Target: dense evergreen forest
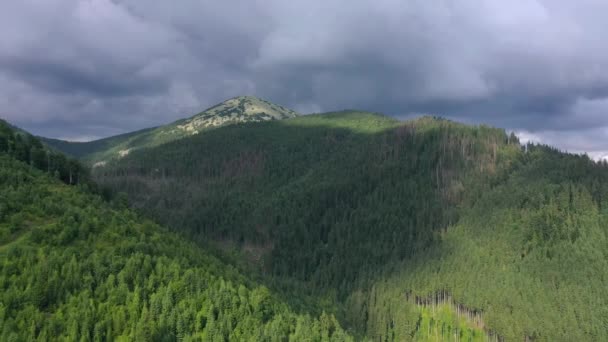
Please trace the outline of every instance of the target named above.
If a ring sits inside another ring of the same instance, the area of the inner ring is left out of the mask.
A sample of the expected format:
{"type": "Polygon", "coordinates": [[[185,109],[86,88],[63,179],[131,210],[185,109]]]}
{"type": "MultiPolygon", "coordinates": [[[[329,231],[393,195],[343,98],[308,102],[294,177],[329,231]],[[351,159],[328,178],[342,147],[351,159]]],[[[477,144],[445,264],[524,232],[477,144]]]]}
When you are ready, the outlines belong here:
{"type": "Polygon", "coordinates": [[[180,230],[187,229],[199,240],[213,239],[217,241],[237,244],[238,249],[250,250],[253,258],[267,272],[280,277],[286,276],[311,283],[316,288],[335,288],[341,300],[360,284],[359,274],[372,274],[386,263],[410,257],[432,244],[436,234],[458,220],[457,206],[462,200],[467,174],[476,174],[483,179],[505,153],[515,153],[520,149],[515,137],[510,146],[503,131],[485,127],[473,128],[427,117],[404,125],[391,118],[374,114],[345,112],[304,117],[292,120],[228,127],[146,152],[135,153],[108,167],[96,169],[96,177],[101,183],[127,192],[133,203],[147,215],[180,230]]]}
{"type": "Polygon", "coordinates": [[[339,112],[271,122],[234,125],[131,154],[94,171],[94,179],[116,192],[125,192],[130,202],[140,213],[192,239],[200,245],[214,248],[242,269],[256,269],[269,288],[284,293],[297,308],[305,295],[317,298],[320,306],[335,307],[340,321],[357,335],[383,341],[451,339],[467,340],[499,338],[509,341],[596,341],[608,339],[608,298],[604,286],[608,277],[607,200],[608,167],[585,156],[565,154],[545,146],[521,145],[515,136],[487,126],[468,126],[437,118],[426,117],[404,123],[381,115],[357,112],[339,112]],[[452,305],[423,306],[406,296],[425,298],[438,293],[449,293],[452,305]],[[472,320],[450,311],[454,307],[477,313],[472,320]]]}
{"type": "Polygon", "coordinates": [[[24,162],[57,178],[68,184],[72,185],[80,183],[89,183],[89,176],[88,169],[84,167],[75,159],[67,157],[62,153],[51,149],[43,145],[41,141],[28,133],[11,126],[6,122],[0,119],[0,152],[8,155],[20,161],[24,162]]]}
{"type": "Polygon", "coordinates": [[[0,341],[244,341],[351,341],[333,315],[324,313],[314,316],[302,311],[296,312],[267,288],[242,275],[233,267],[223,263],[194,244],[139,216],[127,208],[120,197],[109,203],[90,191],[88,184],[76,184],[73,173],[81,168],[78,163],[43,148],[39,141],[4,124],[0,133],[0,341]]]}

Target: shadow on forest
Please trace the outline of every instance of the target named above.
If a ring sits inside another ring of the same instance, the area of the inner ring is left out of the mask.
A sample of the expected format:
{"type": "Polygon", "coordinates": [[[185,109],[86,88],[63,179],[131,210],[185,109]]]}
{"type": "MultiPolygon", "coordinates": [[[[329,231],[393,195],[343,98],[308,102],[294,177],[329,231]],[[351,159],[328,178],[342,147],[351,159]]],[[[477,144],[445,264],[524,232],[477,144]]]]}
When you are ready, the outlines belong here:
{"type": "Polygon", "coordinates": [[[299,311],[332,310],[333,303],[345,301],[354,291],[369,288],[392,272],[391,265],[397,265],[436,244],[447,227],[458,221],[460,205],[468,195],[485,186],[487,179],[495,175],[501,152],[508,149],[519,150],[518,142],[501,130],[483,126],[473,127],[431,117],[404,122],[380,115],[356,112],[340,112],[279,121],[231,125],[150,149],[139,150],[94,171],[95,180],[115,192],[126,192],[132,204],[144,214],[207,247],[212,247],[220,257],[251,273],[252,265],[257,279],[280,294],[299,311]]]}

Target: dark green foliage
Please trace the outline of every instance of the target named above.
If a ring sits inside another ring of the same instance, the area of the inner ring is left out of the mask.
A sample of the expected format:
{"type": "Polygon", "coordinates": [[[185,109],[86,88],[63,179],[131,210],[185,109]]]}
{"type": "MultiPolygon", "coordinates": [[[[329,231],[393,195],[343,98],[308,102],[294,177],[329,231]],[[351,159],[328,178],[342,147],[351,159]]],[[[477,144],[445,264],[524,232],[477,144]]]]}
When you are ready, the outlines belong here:
{"type": "MultiPolygon", "coordinates": [[[[507,177],[494,186],[487,185],[473,193],[465,205],[458,224],[450,227],[432,247],[397,266],[398,270],[376,285],[368,300],[352,297],[348,302],[352,304],[351,310],[356,311],[364,303],[370,303],[375,307],[368,311],[374,315],[368,322],[368,329],[378,331],[384,322],[395,316],[391,313],[382,317],[387,307],[385,303],[413,288],[421,296],[443,289],[453,294],[457,301],[481,310],[487,326],[496,331],[508,341],[518,341],[526,337],[541,341],[598,341],[607,339],[608,299],[605,290],[605,281],[608,276],[608,248],[606,212],[599,206],[599,198],[605,197],[606,191],[600,185],[606,183],[608,172],[605,164],[594,163],[584,156],[567,155],[542,146],[529,146],[526,153],[519,153],[510,159],[507,177]]],[[[408,339],[402,335],[397,334],[397,340],[408,339]]]]}
{"type": "Polygon", "coordinates": [[[229,127],[155,149],[153,153],[135,153],[108,167],[98,169],[97,179],[104,184],[127,191],[136,206],[142,207],[145,213],[168,225],[190,233],[200,239],[231,240],[243,245],[252,245],[265,252],[265,246],[273,245],[266,256],[268,271],[277,276],[286,276],[309,282],[317,288],[335,287],[342,298],[357,285],[358,275],[373,273],[387,263],[410,257],[433,242],[435,232],[457,220],[457,213],[451,205],[458,203],[462,185],[461,173],[465,170],[494,166],[493,147],[506,144],[507,138],[503,131],[481,127],[473,129],[445,121],[425,119],[405,125],[387,117],[364,113],[335,113],[283,121],[229,127]]]}
{"type": "Polygon", "coordinates": [[[109,340],[140,341],[350,341],[333,316],[324,314],[317,318],[304,314],[296,314],[267,289],[243,277],[233,268],[206,254],[199,248],[150,222],[141,219],[118,203],[112,207],[82,187],[69,187],[0,151],[0,341],[64,340],[69,341],[105,341],[109,340]]]}
{"type": "MultiPolygon", "coordinates": [[[[422,310],[404,300],[404,293],[411,291],[422,297],[443,290],[451,292],[457,302],[482,311],[487,328],[510,340],[607,340],[608,304],[603,285],[608,277],[605,198],[608,173],[605,165],[596,163],[583,156],[570,155],[542,146],[520,146],[515,136],[485,126],[470,127],[437,118],[428,117],[404,123],[370,113],[340,112],[274,122],[231,126],[149,150],[136,152],[94,173],[97,180],[127,194],[132,204],[149,216],[205,244],[213,244],[225,251],[237,251],[248,264],[258,266],[269,282],[292,293],[316,295],[322,303],[336,301],[342,307],[340,318],[346,323],[374,340],[405,341],[424,337],[416,329],[422,310]]],[[[434,327],[455,325],[433,316],[434,327]]]]}

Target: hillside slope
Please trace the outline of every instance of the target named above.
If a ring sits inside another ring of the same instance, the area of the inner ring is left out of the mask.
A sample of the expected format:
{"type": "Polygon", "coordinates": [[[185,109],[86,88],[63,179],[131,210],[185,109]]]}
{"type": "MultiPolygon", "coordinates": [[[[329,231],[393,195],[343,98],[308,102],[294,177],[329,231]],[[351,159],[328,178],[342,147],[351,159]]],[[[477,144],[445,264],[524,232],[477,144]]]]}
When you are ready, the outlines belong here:
{"type": "Polygon", "coordinates": [[[145,135],[157,128],[155,127],[124,134],[87,142],[77,142],[67,141],[42,137],[38,137],[43,143],[70,156],[81,159],[87,156],[104,151],[110,150],[115,147],[126,144],[135,137],[145,135]]]}
{"type": "Polygon", "coordinates": [[[468,126],[441,119],[427,117],[403,123],[381,115],[358,112],[339,112],[279,121],[227,127],[144,151],[138,151],[94,171],[96,180],[119,191],[126,191],[132,204],[145,214],[207,245],[212,240],[221,251],[239,256],[246,267],[257,268],[271,282],[297,294],[303,291],[341,304],[340,321],[375,340],[404,341],[459,337],[546,341],[607,339],[608,299],[602,284],[608,276],[607,214],[608,172],[606,165],[594,163],[586,157],[565,154],[543,146],[520,146],[517,138],[499,129],[482,126],[468,126]]]}
{"type": "Polygon", "coordinates": [[[68,142],[55,139],[41,138],[45,143],[63,152],[93,164],[101,165],[110,160],[123,157],[133,151],[138,149],[152,147],[193,135],[218,127],[231,124],[262,121],[279,120],[296,117],[297,113],[289,109],[252,96],[241,96],[227,100],[189,118],[180,120],[160,127],[147,129],[89,142],[68,142]]]}
{"type": "Polygon", "coordinates": [[[229,340],[266,341],[347,341],[352,340],[340,327],[333,316],[324,314],[317,318],[303,313],[296,313],[267,289],[244,277],[232,267],[221,262],[191,243],[134,214],[119,201],[108,203],[81,186],[69,186],[47,175],[46,170],[21,162],[5,151],[0,151],[0,341],[111,340],[130,341],[225,341],[229,340]]]}
{"type": "Polygon", "coordinates": [[[37,138],[25,131],[11,125],[5,121],[0,119],[0,152],[40,170],[42,170],[60,180],[71,185],[82,183],[89,183],[89,174],[88,169],[82,166],[76,159],[67,157],[54,149],[44,145],[37,138]]]}

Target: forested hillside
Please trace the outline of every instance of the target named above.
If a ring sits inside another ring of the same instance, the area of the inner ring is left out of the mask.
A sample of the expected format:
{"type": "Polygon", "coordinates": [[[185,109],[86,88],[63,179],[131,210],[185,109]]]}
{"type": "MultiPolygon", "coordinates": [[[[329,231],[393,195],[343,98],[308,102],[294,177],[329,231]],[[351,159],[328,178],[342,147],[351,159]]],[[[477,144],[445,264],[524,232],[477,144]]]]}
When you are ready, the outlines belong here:
{"type": "Polygon", "coordinates": [[[351,341],[332,315],[313,316],[304,312],[297,313],[266,288],[246,278],[232,267],[219,261],[191,243],[128,210],[119,198],[110,204],[91,193],[85,185],[69,186],[54,177],[57,172],[62,180],[74,184],[62,174],[53,154],[52,164],[45,164],[36,158],[41,143],[30,137],[21,137],[7,126],[2,126],[0,158],[0,341],[106,341],[110,340],[137,341],[351,341]]]}
{"type": "Polygon", "coordinates": [[[415,339],[505,339],[509,341],[608,340],[608,299],[603,285],[608,274],[607,205],[608,168],[583,156],[568,155],[544,146],[520,146],[516,137],[501,130],[483,126],[468,126],[440,119],[427,117],[403,123],[381,115],[357,112],[339,112],[285,120],[226,127],[147,150],[137,151],[94,172],[95,179],[117,191],[125,191],[133,205],[143,213],[204,245],[211,245],[241,260],[241,267],[257,268],[269,284],[294,295],[304,292],[339,305],[341,322],[374,340],[404,341],[415,339]],[[411,300],[415,298],[437,298],[438,293],[450,301],[411,300]]]}
{"type": "Polygon", "coordinates": [[[461,202],[468,172],[486,176],[503,154],[519,150],[516,140],[510,147],[503,131],[484,127],[473,128],[427,117],[404,125],[391,118],[370,113],[344,112],[303,117],[290,120],[230,127],[140,153],[135,153],[114,164],[96,170],[96,179],[104,184],[127,192],[135,205],[152,217],[180,230],[187,229],[200,240],[209,239],[236,242],[260,257],[266,271],[310,282],[321,289],[330,286],[337,289],[340,297],[345,297],[357,284],[357,275],[373,272],[389,261],[401,260],[432,244],[435,234],[458,220],[457,204],[461,202]]]}
{"type": "MultiPolygon", "coordinates": [[[[567,155],[545,147],[528,146],[528,151],[520,153],[512,159],[508,168],[509,173],[481,189],[464,204],[459,222],[440,234],[431,247],[394,267],[395,271],[375,284],[371,292],[364,295],[357,293],[349,298],[353,311],[362,310],[373,313],[371,330],[380,331],[400,314],[393,299],[411,290],[420,297],[435,295],[439,291],[450,294],[457,302],[480,312],[485,325],[510,341],[522,340],[524,336],[533,341],[601,341],[608,339],[608,298],[604,286],[608,275],[608,212],[605,201],[608,170],[604,164],[597,164],[586,157],[567,155]],[[370,302],[375,308],[369,311],[370,302]]],[[[403,336],[408,330],[393,329],[397,336],[403,336]]],[[[385,335],[391,333],[387,328],[385,335]]]]}
{"type": "Polygon", "coordinates": [[[76,159],[67,157],[63,154],[44,146],[41,141],[26,132],[11,126],[6,122],[0,119],[0,153],[3,153],[15,159],[30,165],[34,168],[41,170],[70,185],[89,182],[89,174],[88,169],[82,166],[76,159]]]}

